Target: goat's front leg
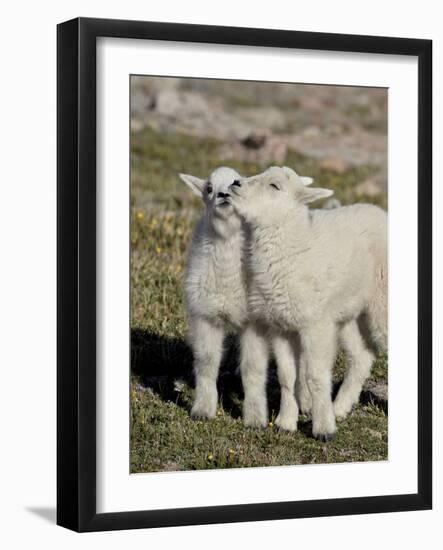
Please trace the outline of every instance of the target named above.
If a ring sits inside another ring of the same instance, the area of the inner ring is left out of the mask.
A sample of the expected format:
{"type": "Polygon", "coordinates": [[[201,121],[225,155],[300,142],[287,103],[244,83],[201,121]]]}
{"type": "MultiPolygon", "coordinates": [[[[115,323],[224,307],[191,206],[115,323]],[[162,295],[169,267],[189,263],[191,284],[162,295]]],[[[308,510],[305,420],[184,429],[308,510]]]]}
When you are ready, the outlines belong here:
{"type": "Polygon", "coordinates": [[[224,331],[221,327],[217,326],[202,318],[197,318],[191,320],[188,338],[193,351],[194,361],[195,389],[195,397],[191,412],[192,418],[214,418],[216,414],[218,399],[217,388],[216,384],[222,356],[224,331]]]}
{"type": "Polygon", "coordinates": [[[243,415],[243,419],[245,426],[252,427],[265,427],[268,422],[268,413],[266,389],[267,373],[269,352],[267,339],[265,333],[259,328],[253,325],[250,325],[246,327],[241,336],[241,355],[240,368],[244,393],[243,415]]]}
{"type": "Polygon", "coordinates": [[[279,413],[275,421],[275,423],[279,428],[293,432],[297,431],[298,411],[298,406],[294,395],[296,378],[296,372],[295,351],[291,341],[288,337],[280,335],[276,335],[272,337],[272,345],[275,358],[277,365],[277,373],[280,385],[281,394],[280,409],[279,413]]]}
{"type": "Polygon", "coordinates": [[[332,372],[336,351],[337,338],[336,325],[332,322],[307,327],[300,331],[302,361],[306,361],[306,369],[307,383],[312,399],[312,429],[314,437],[327,442],[334,437],[336,430],[335,416],[331,397],[332,381],[332,372]]]}

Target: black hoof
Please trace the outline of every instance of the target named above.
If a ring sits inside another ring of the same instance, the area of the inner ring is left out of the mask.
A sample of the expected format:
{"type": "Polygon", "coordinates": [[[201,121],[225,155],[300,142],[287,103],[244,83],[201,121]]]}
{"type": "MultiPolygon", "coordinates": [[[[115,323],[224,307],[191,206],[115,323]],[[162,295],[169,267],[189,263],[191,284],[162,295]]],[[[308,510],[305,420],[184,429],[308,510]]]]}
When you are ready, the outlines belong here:
{"type": "Polygon", "coordinates": [[[330,441],[334,439],[336,434],[334,433],[328,433],[324,434],[318,434],[315,438],[321,442],[326,442],[330,441]]]}

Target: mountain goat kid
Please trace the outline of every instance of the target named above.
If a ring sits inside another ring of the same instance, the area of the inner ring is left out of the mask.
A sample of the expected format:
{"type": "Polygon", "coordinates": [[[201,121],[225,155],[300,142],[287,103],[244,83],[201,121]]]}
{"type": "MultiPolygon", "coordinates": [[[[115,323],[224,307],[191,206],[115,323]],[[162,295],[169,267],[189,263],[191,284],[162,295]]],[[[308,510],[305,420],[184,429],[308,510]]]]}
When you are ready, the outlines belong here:
{"type": "MultiPolygon", "coordinates": [[[[249,323],[247,303],[246,276],[244,261],[244,234],[241,220],[232,207],[230,186],[243,178],[235,171],[226,167],[221,167],[213,171],[207,180],[180,173],[181,178],[204,203],[206,208],[196,228],[190,250],[185,277],[185,289],[188,324],[188,340],[193,351],[196,392],[191,414],[194,418],[213,418],[216,414],[218,398],[216,384],[222,355],[224,335],[230,329],[240,333],[240,345],[241,351],[240,368],[244,392],[243,417],[245,426],[264,427],[268,422],[266,387],[268,360],[268,341],[265,329],[249,323]]],[[[277,335],[273,342],[273,348],[278,367],[278,375],[282,389],[280,411],[275,424],[284,430],[296,431],[298,410],[294,395],[295,369],[294,356],[290,342],[277,335]]]]}
{"type": "Polygon", "coordinates": [[[301,347],[300,372],[305,373],[306,383],[301,386],[300,408],[311,409],[314,436],[324,441],[331,439],[336,431],[335,417],[345,417],[359,397],[364,381],[369,376],[374,356],[367,348],[360,332],[360,328],[380,346],[386,348],[387,339],[387,217],[384,211],[372,205],[353,205],[330,210],[308,210],[307,203],[334,194],[330,190],[307,187],[294,171],[288,168],[272,167],[260,175],[234,182],[231,187],[233,207],[247,223],[249,230],[248,286],[249,290],[248,303],[251,318],[264,322],[276,332],[298,332],[301,347]],[[332,370],[339,337],[344,346],[350,365],[333,406],[331,398],[332,370]]]}

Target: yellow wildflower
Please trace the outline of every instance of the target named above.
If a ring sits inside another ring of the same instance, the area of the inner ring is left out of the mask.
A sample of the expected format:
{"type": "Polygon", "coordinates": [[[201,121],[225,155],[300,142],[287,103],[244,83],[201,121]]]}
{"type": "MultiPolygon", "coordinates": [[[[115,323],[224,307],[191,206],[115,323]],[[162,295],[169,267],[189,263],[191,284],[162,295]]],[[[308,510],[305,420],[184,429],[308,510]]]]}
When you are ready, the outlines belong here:
{"type": "Polygon", "coordinates": [[[162,248],[158,246],[157,245],[156,250],[157,254],[160,254],[162,252],[162,248]]]}
{"type": "Polygon", "coordinates": [[[208,461],[213,461],[214,458],[212,453],[208,453],[207,458],[208,461]]]}
{"type": "Polygon", "coordinates": [[[136,216],[138,220],[142,220],[144,217],[144,213],[140,211],[136,213],[136,216]]]}

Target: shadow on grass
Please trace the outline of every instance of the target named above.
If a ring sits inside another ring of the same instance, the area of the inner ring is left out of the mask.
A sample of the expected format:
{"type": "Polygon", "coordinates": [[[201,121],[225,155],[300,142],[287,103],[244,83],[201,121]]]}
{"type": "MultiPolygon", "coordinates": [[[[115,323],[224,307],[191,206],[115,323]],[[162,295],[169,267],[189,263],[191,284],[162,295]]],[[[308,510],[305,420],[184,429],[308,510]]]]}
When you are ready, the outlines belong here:
{"type": "MultiPolygon", "coordinates": [[[[157,394],[165,401],[171,401],[189,411],[192,404],[192,396],[187,392],[183,390],[183,381],[186,388],[194,387],[194,378],[192,368],[192,352],[184,340],[162,336],[139,329],[131,329],[131,371],[145,388],[149,388],[157,394]]],[[[234,418],[241,417],[241,404],[243,400],[243,392],[239,370],[239,351],[238,338],[230,334],[225,341],[223,358],[220,368],[217,386],[221,403],[224,410],[234,418]]],[[[275,367],[272,361],[270,368],[267,388],[269,409],[271,416],[278,413],[280,393],[275,367]]]]}
{"type": "MultiPolygon", "coordinates": [[[[192,352],[184,340],[162,336],[139,329],[131,329],[131,370],[143,387],[151,389],[165,401],[173,402],[189,412],[192,405],[192,389],[194,385],[194,378],[192,368],[192,352]]],[[[219,396],[223,409],[234,418],[240,418],[243,398],[243,392],[239,369],[239,346],[237,337],[232,335],[226,338],[225,349],[217,383],[219,396]]],[[[280,398],[280,390],[274,361],[271,361],[268,376],[267,392],[269,412],[271,419],[278,414],[280,398]]],[[[389,404],[370,391],[366,390],[361,392],[360,403],[364,405],[369,404],[376,405],[387,413],[389,404]]],[[[333,385],[332,397],[335,398],[341,385],[341,380],[333,385]]],[[[302,422],[300,427],[301,431],[310,432],[310,422],[302,422]]]]}

